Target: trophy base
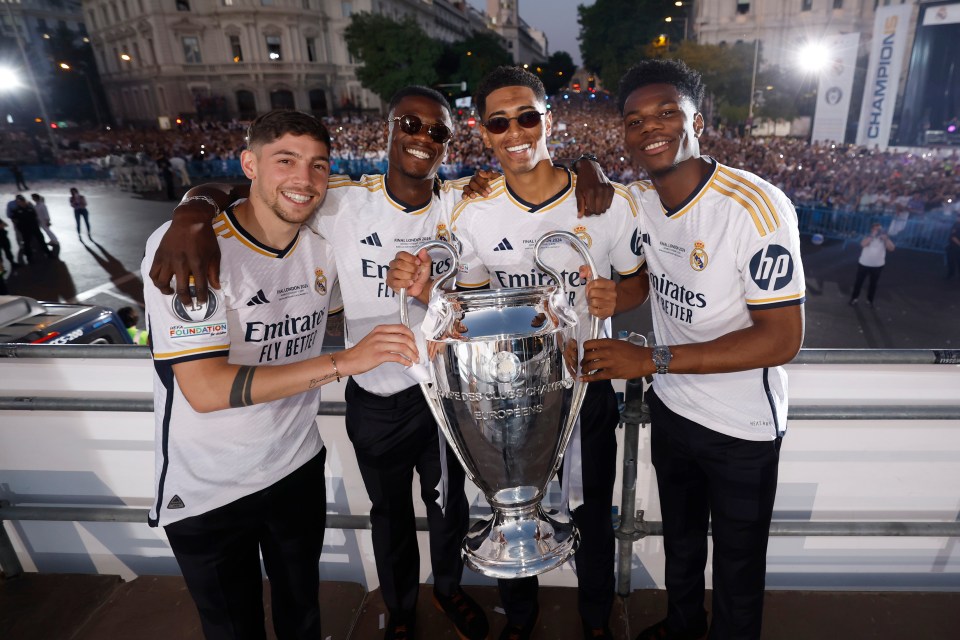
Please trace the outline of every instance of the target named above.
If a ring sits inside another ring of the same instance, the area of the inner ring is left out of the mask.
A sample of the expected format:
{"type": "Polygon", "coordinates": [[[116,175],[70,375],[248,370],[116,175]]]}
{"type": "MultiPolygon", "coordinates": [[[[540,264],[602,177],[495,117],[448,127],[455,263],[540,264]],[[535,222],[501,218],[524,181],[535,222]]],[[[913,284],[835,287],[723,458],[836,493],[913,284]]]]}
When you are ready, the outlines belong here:
{"type": "Polygon", "coordinates": [[[463,543],[463,556],[465,564],[471,569],[489,577],[509,579],[535,576],[561,566],[573,555],[579,545],[579,533],[571,520],[553,510],[545,512],[538,503],[526,508],[502,510],[495,508],[491,518],[477,522],[468,532],[463,543]]]}

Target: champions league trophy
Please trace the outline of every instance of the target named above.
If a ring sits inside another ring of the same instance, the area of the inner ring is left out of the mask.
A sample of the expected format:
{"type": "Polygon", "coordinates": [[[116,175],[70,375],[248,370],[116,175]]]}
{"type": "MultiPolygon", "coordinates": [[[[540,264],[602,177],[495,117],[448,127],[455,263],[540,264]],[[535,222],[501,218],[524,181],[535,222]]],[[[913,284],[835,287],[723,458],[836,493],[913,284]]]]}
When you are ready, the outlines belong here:
{"type": "MultiPolygon", "coordinates": [[[[585,245],[572,233],[557,230],[541,237],[534,248],[536,265],[557,284],[539,287],[444,293],[440,287],[459,272],[459,258],[454,248],[444,241],[430,241],[417,249],[443,248],[451,254],[452,267],[431,289],[430,304],[424,326],[431,380],[420,384],[434,417],[470,479],[482,490],[493,510],[493,516],[472,526],[463,543],[464,561],[471,569],[495,578],[516,578],[541,574],[564,564],[579,546],[579,533],[569,518],[554,511],[545,512],[540,505],[548,483],[559,467],[586,392],[586,384],[578,380],[577,316],[569,304],[563,277],[540,260],[541,245],[566,239],[575,247],[596,278],[596,268],[585,245]]],[[[400,292],[401,321],[409,326],[406,289],[400,292]]],[[[592,317],[590,339],[599,335],[599,319],[592,317]]]]}

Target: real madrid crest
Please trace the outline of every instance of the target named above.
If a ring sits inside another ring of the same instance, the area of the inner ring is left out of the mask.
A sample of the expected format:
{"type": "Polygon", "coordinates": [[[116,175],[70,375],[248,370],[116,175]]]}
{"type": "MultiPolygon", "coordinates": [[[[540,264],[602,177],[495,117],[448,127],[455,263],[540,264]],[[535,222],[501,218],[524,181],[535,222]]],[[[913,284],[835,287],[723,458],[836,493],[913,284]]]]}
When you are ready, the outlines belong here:
{"type": "Polygon", "coordinates": [[[587,227],[583,225],[578,225],[573,229],[573,233],[590,248],[592,247],[592,240],[591,236],[587,232],[587,227]]]}
{"type": "Polygon", "coordinates": [[[321,295],[326,295],[327,291],[327,278],[324,274],[323,270],[318,267],[315,271],[315,288],[317,292],[321,295]]]}
{"type": "Polygon", "coordinates": [[[694,248],[690,256],[690,266],[696,271],[703,271],[707,266],[710,258],[705,250],[705,244],[701,241],[696,241],[694,244],[694,248]]]}
{"type": "Polygon", "coordinates": [[[437,231],[436,238],[443,241],[450,242],[450,233],[445,224],[443,223],[438,223],[437,227],[437,231]]]}

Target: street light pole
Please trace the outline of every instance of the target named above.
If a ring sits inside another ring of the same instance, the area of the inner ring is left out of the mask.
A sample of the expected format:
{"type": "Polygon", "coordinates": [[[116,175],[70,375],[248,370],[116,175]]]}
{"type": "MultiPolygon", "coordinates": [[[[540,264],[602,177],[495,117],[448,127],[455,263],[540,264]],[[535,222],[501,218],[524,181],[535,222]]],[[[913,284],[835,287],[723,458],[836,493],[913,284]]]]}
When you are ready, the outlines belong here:
{"type": "MultiPolygon", "coordinates": [[[[93,106],[98,127],[102,127],[103,123],[99,106],[95,93],[84,63],[79,62],[76,71],[84,78],[88,91],[89,97],[93,106]]],[[[61,62],[58,66],[65,71],[72,71],[73,67],[69,63],[61,62]]]]}

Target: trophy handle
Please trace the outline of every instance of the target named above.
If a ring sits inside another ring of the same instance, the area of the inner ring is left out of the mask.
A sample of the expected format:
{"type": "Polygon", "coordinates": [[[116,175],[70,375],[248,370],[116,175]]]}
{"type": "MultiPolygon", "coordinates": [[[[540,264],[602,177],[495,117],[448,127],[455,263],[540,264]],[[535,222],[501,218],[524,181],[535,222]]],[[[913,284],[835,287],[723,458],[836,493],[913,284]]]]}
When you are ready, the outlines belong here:
{"type": "MultiPolygon", "coordinates": [[[[459,257],[453,246],[448,242],[441,240],[432,240],[421,245],[415,249],[414,255],[418,255],[421,250],[428,250],[436,248],[443,248],[451,257],[451,267],[447,274],[439,278],[433,283],[430,293],[430,301],[435,297],[442,288],[451,278],[455,277],[459,270],[459,257]]],[[[401,323],[409,328],[408,297],[406,288],[402,288],[399,293],[400,317],[401,323]]]]}
{"type": "MultiPolygon", "coordinates": [[[[553,278],[563,292],[566,291],[565,282],[558,272],[544,263],[540,256],[540,249],[544,242],[553,238],[563,238],[576,249],[591,270],[591,281],[598,278],[596,265],[590,254],[587,246],[574,234],[570,232],[557,230],[546,233],[540,237],[535,246],[535,261],[538,267],[553,278]]],[[[561,434],[559,449],[562,453],[558,456],[554,469],[555,473],[559,470],[570,437],[572,433],[584,399],[587,385],[575,376],[574,389],[571,402],[571,408],[561,434]]],[[[589,313],[591,321],[589,336],[591,340],[598,339],[600,332],[600,319],[589,313]]]]}
{"type": "MultiPolygon", "coordinates": [[[[474,475],[472,466],[463,458],[459,447],[452,445],[456,441],[449,424],[445,418],[442,406],[436,390],[436,385],[429,382],[420,382],[419,385],[428,405],[430,411],[458,461],[465,471],[468,478],[479,486],[481,482],[474,475]]],[[[431,303],[438,296],[443,286],[459,272],[459,256],[456,250],[450,243],[440,240],[432,240],[421,245],[414,250],[415,255],[424,249],[430,250],[436,248],[444,249],[451,256],[451,268],[445,275],[437,279],[431,287],[430,296],[431,303]]],[[[413,330],[410,326],[408,306],[408,296],[406,288],[402,288],[399,292],[400,320],[403,325],[413,330]]]]}

